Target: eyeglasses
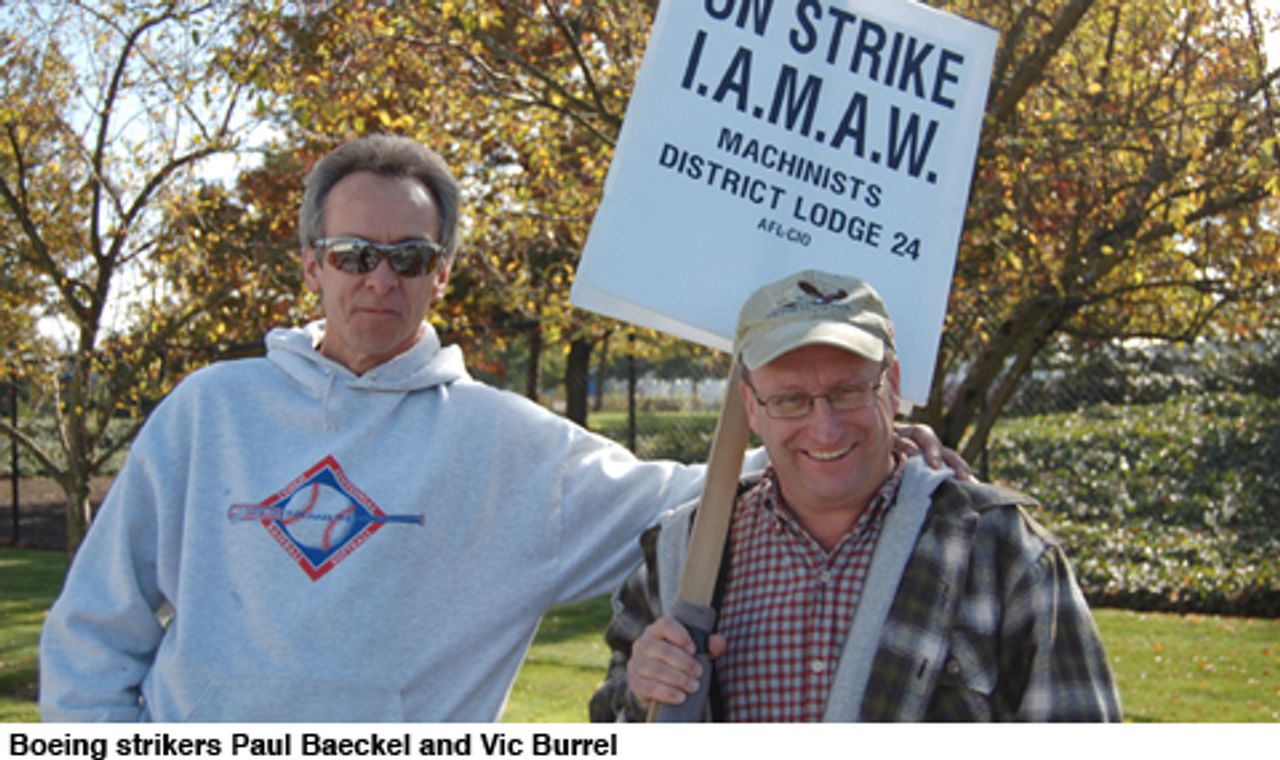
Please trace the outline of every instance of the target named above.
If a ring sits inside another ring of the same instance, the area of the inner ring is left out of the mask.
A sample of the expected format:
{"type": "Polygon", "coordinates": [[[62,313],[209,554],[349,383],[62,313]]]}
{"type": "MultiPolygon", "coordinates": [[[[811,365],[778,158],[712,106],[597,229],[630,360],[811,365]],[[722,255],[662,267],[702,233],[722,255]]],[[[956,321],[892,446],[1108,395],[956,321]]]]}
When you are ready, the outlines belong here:
{"type": "Polygon", "coordinates": [[[751,390],[756,402],[764,408],[768,416],[774,419],[794,419],[804,417],[810,412],[818,398],[826,398],[832,409],[839,412],[854,411],[868,407],[875,401],[877,391],[882,387],[883,368],[876,383],[855,383],[838,386],[823,394],[811,394],[800,392],[784,393],[762,398],[755,387],[747,380],[746,384],[751,390]]]}
{"type": "Polygon", "coordinates": [[[386,259],[392,271],[401,276],[416,277],[428,274],[433,271],[437,263],[444,255],[444,248],[433,241],[417,239],[388,244],[377,243],[354,237],[321,238],[313,243],[316,248],[325,251],[327,261],[336,268],[348,274],[363,275],[373,271],[382,260],[386,259]]]}

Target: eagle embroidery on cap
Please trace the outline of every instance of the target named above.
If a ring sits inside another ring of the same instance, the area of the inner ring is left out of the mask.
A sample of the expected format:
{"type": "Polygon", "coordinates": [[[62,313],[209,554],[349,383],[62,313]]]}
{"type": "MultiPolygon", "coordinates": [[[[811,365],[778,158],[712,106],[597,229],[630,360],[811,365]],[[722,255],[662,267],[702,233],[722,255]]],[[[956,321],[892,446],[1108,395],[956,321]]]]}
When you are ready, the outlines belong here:
{"type": "Polygon", "coordinates": [[[805,293],[811,296],[821,304],[829,304],[847,297],[848,293],[845,289],[840,289],[829,295],[823,293],[814,285],[806,281],[799,281],[796,286],[805,293]]]}
{"type": "Polygon", "coordinates": [[[796,283],[797,287],[810,299],[801,299],[791,300],[781,303],[771,312],[767,315],[766,319],[770,319],[789,312],[799,311],[807,307],[824,307],[837,303],[849,296],[848,290],[839,289],[829,294],[823,293],[815,284],[802,280],[796,283]]]}

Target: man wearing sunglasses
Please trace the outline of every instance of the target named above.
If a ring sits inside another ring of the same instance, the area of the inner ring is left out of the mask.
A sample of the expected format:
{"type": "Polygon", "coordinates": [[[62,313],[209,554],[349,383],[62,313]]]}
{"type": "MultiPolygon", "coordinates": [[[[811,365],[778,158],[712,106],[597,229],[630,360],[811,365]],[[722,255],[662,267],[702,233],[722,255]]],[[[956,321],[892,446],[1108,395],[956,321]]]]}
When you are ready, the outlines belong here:
{"type": "Polygon", "coordinates": [[[40,701],[47,720],[270,721],[486,721],[496,719],[540,618],[552,606],[611,590],[639,558],[634,539],[662,510],[697,494],[703,468],[639,462],[629,452],[514,394],[469,379],[457,346],[443,346],[424,318],[445,290],[457,246],[459,187],[437,154],[406,138],[378,136],[351,141],[317,163],[307,180],[298,222],[306,286],[320,296],[324,320],[267,335],[267,357],[213,365],[190,376],[153,412],[92,526],[44,627],[40,701]]]}
{"type": "MultiPolygon", "coordinates": [[[[715,633],[699,631],[712,670],[705,718],[741,722],[868,721],[1088,721],[1120,719],[1119,701],[1096,628],[1060,545],[1026,514],[1030,498],[1007,489],[964,482],[893,451],[893,422],[901,380],[892,324],[878,293],[858,279],[807,270],[760,289],[744,304],[734,346],[746,371],[740,388],[751,428],[762,440],[773,465],[741,490],[728,532],[717,594],[715,633]]],[[[683,704],[703,674],[691,633],[667,613],[673,607],[693,505],[664,517],[643,539],[647,562],[617,594],[618,613],[605,636],[614,650],[609,679],[591,702],[593,720],[642,719],[652,703],[683,704]]]]}

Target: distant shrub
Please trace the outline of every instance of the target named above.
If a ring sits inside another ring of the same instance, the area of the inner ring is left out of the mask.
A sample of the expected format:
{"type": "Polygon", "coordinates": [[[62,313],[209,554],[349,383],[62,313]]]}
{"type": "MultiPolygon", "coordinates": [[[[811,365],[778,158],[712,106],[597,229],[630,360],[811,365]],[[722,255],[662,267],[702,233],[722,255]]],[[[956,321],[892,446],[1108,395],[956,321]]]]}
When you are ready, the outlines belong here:
{"type": "Polygon", "coordinates": [[[1098,405],[1078,412],[1009,419],[998,426],[989,451],[993,477],[1034,494],[1045,506],[1038,518],[1063,540],[1071,554],[1087,596],[1096,604],[1141,609],[1241,614],[1280,617],[1280,400],[1265,395],[1230,393],[1179,397],[1146,406],[1098,405]]]}

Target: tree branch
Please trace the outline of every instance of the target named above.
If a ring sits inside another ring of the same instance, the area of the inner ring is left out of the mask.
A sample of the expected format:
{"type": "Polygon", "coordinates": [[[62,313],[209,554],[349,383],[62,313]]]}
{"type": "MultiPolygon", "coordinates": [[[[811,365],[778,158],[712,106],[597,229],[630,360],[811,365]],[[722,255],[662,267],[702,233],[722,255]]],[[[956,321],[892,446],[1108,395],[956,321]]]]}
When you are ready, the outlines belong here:
{"type": "Polygon", "coordinates": [[[1069,0],[1056,19],[1051,30],[1032,54],[1018,66],[1014,78],[989,108],[988,112],[994,121],[1001,123],[1009,121],[1015,112],[1018,104],[1043,77],[1047,66],[1076,28],[1084,16],[1092,7],[1094,0],[1069,0]]]}
{"type": "MultiPolygon", "coordinates": [[[[61,272],[38,228],[32,220],[25,187],[20,187],[21,197],[14,193],[3,176],[0,176],[0,196],[17,219],[30,243],[31,263],[48,275],[68,306],[78,320],[85,317],[85,307],[79,300],[76,295],[73,281],[61,272]]],[[[22,150],[17,141],[12,124],[6,124],[6,132],[15,154],[21,160],[22,150]]]]}
{"type": "Polygon", "coordinates": [[[105,263],[102,250],[100,225],[101,185],[105,182],[104,167],[112,115],[133,49],[144,33],[172,16],[168,12],[142,21],[133,31],[126,35],[123,46],[116,60],[99,116],[98,130],[91,156],[92,182],[92,197],[90,219],[90,233],[91,253],[101,264],[105,263]]]}
{"type": "Polygon", "coordinates": [[[6,419],[0,419],[0,435],[6,435],[13,441],[20,445],[33,456],[44,469],[57,479],[62,471],[51,457],[40,445],[36,439],[22,430],[14,427],[6,419]]]}
{"type": "MultiPolygon", "coordinates": [[[[606,135],[598,128],[583,117],[582,113],[593,113],[614,128],[615,136],[621,125],[621,118],[607,112],[599,112],[588,103],[563,87],[559,82],[524,58],[512,51],[490,34],[486,32],[477,25],[474,29],[468,30],[455,21],[455,27],[471,35],[499,58],[515,66],[575,107],[563,111],[607,144],[612,146],[616,138],[606,135]]],[[[542,99],[546,105],[551,105],[547,99],[542,99]]]]}

